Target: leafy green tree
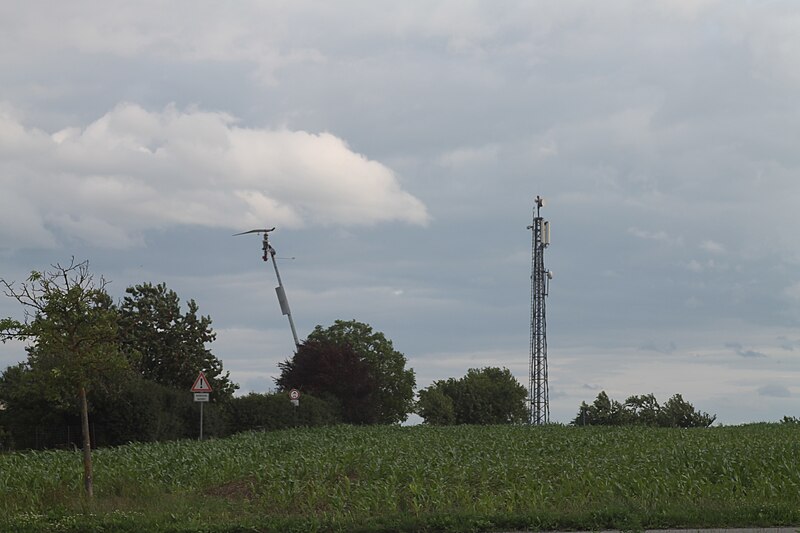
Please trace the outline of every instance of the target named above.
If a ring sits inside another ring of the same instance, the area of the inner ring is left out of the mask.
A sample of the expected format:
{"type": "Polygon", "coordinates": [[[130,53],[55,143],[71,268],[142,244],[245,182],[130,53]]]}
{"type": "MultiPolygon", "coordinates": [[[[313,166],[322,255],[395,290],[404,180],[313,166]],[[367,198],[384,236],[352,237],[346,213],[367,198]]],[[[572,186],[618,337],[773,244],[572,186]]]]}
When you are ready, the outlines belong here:
{"type": "Polygon", "coordinates": [[[525,405],[527,391],[506,368],[487,367],[482,369],[470,369],[466,375],[458,380],[452,378],[435,382],[429,387],[420,391],[420,400],[417,411],[426,423],[435,424],[453,423],[460,424],[498,424],[521,423],[527,421],[528,415],[525,405]],[[452,406],[453,420],[449,422],[448,406],[452,406]]]}
{"type": "Polygon", "coordinates": [[[59,405],[73,405],[74,397],[78,399],[83,438],[84,487],[87,497],[93,497],[93,480],[87,397],[91,391],[112,388],[127,370],[127,362],[119,352],[117,341],[118,316],[111,299],[105,290],[106,282],[101,278],[96,282],[89,271],[88,262],[75,263],[74,258],[68,266],[54,265],[52,271],[35,271],[18,288],[5,280],[0,280],[6,295],[14,299],[23,306],[25,318],[22,322],[10,318],[0,321],[0,334],[4,340],[21,339],[28,342],[28,359],[22,370],[32,385],[47,392],[46,397],[59,405]]]}
{"type": "Polygon", "coordinates": [[[605,391],[601,391],[591,406],[582,401],[578,414],[572,423],[575,425],[623,425],[627,418],[624,411],[624,406],[618,402],[610,399],[605,391]]]}
{"type": "Polygon", "coordinates": [[[216,336],[211,327],[211,317],[198,315],[198,304],[193,300],[189,300],[187,312],[182,313],[179,296],[163,284],[144,283],[126,289],[126,294],[119,308],[120,320],[120,343],[133,368],[145,379],[181,390],[188,390],[200,371],[204,372],[213,389],[212,399],[225,400],[231,397],[238,386],[230,381],[229,372],[223,372],[222,362],[205,346],[215,340],[216,336]]]}
{"type": "Polygon", "coordinates": [[[488,367],[481,369],[470,369],[465,377],[461,381],[463,391],[461,399],[455,407],[457,421],[461,423],[476,424],[494,424],[521,423],[527,421],[528,415],[525,405],[527,390],[513,376],[507,368],[488,367]]]}
{"type": "Polygon", "coordinates": [[[70,397],[66,403],[60,398],[61,394],[55,387],[49,390],[46,383],[36,379],[27,362],[8,367],[0,376],[0,402],[3,406],[2,413],[9,438],[17,448],[38,448],[40,444],[44,447],[51,443],[38,440],[38,427],[64,427],[72,422],[73,413],[78,412],[78,400],[70,397]]]}
{"type": "MultiPolygon", "coordinates": [[[[359,423],[371,423],[388,424],[402,422],[413,409],[415,378],[414,371],[406,368],[406,357],[394,348],[392,343],[383,333],[374,331],[371,326],[354,320],[348,321],[337,320],[332,326],[324,329],[320,326],[316,327],[301,346],[295,357],[302,351],[304,345],[313,346],[315,350],[320,349],[339,350],[340,355],[350,350],[364,363],[369,372],[363,385],[370,390],[366,392],[360,389],[355,398],[369,398],[361,403],[367,416],[359,423]]],[[[293,369],[293,359],[280,365],[282,375],[275,381],[282,390],[298,386],[299,382],[290,377],[289,371],[293,369]]],[[[325,394],[317,390],[315,394],[326,399],[325,394]]],[[[339,395],[340,400],[347,397],[343,395],[339,395]]],[[[352,378],[348,383],[355,383],[352,378]]]]}
{"type": "Polygon", "coordinates": [[[698,427],[709,427],[715,420],[717,415],[709,415],[708,413],[696,411],[692,405],[684,400],[680,394],[676,394],[664,404],[659,414],[659,425],[665,427],[679,427],[683,428],[698,427]]]}
{"type": "Polygon", "coordinates": [[[419,398],[417,404],[417,412],[424,420],[425,424],[438,425],[450,425],[455,424],[455,412],[453,399],[442,390],[442,387],[432,386],[419,392],[419,398]]]}
{"type": "Polygon", "coordinates": [[[648,426],[655,426],[659,425],[659,415],[661,408],[653,393],[644,395],[629,397],[624,403],[623,408],[626,414],[626,418],[630,423],[648,426]]]}
{"type": "Polygon", "coordinates": [[[661,407],[653,394],[629,397],[624,404],[610,399],[605,391],[601,391],[591,406],[583,401],[576,416],[571,423],[575,425],[639,425],[663,427],[709,427],[714,421],[717,416],[697,411],[692,405],[684,400],[680,394],[676,394],[661,407]]]}

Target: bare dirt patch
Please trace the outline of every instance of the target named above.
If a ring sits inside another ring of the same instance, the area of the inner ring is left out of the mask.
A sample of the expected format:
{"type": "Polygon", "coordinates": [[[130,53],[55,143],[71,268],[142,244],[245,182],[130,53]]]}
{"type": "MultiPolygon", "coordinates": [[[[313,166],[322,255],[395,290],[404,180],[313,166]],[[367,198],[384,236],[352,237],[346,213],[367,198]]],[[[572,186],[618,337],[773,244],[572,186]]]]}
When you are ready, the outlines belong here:
{"type": "Polygon", "coordinates": [[[206,488],[203,493],[208,496],[223,498],[230,500],[252,500],[255,496],[253,488],[253,479],[249,478],[245,478],[227,482],[220,485],[206,488]]]}

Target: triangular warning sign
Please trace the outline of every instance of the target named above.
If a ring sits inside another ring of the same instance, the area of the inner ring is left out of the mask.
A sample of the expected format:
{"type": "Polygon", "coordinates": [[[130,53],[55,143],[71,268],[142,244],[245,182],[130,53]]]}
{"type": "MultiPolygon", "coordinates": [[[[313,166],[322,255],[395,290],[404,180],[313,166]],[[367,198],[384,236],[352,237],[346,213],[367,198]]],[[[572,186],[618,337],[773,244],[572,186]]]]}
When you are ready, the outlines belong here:
{"type": "Polygon", "coordinates": [[[190,392],[213,392],[209,382],[202,371],[201,371],[198,376],[193,385],[190,392]]]}

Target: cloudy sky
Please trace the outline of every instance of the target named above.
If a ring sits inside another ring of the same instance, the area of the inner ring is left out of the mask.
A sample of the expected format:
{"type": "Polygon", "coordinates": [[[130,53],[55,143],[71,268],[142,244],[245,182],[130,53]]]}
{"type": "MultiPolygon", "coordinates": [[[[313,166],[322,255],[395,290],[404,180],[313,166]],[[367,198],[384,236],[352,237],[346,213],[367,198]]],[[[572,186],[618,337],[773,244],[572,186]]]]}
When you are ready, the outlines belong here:
{"type": "MultiPolygon", "coordinates": [[[[292,336],[275,298],[272,266],[262,262],[258,236],[232,237],[233,232],[276,226],[272,241],[301,338],[316,325],[354,317],[386,333],[416,371],[418,387],[483,366],[506,366],[527,385],[530,307],[530,222],[534,196],[544,196],[553,237],[545,262],[555,275],[547,304],[551,419],[566,422],[602,389],[615,399],[652,392],[662,401],[676,393],[728,424],[800,415],[800,149],[800,6],[793,2],[708,1],[467,2],[145,1],[31,1],[0,3],[0,277],[13,281],[75,255],[108,280],[115,299],[132,283],[163,282],[211,316],[219,339],[211,346],[244,392],[271,389],[278,362],[292,354],[292,336]]],[[[25,358],[20,345],[0,346],[1,367],[25,358]]],[[[15,302],[3,297],[0,315],[21,317],[15,302]]]]}

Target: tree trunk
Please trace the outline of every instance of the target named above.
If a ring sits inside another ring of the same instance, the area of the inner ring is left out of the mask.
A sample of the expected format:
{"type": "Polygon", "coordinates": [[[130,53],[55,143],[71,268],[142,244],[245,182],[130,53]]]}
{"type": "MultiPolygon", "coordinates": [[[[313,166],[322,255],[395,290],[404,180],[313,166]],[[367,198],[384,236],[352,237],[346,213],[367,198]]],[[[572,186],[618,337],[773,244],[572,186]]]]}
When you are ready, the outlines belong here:
{"type": "Polygon", "coordinates": [[[88,406],[85,387],[80,387],[81,413],[82,428],[83,440],[83,452],[84,474],[84,482],[85,494],[89,499],[93,498],[93,479],[92,468],[91,445],[91,440],[89,430],[88,406]]]}

